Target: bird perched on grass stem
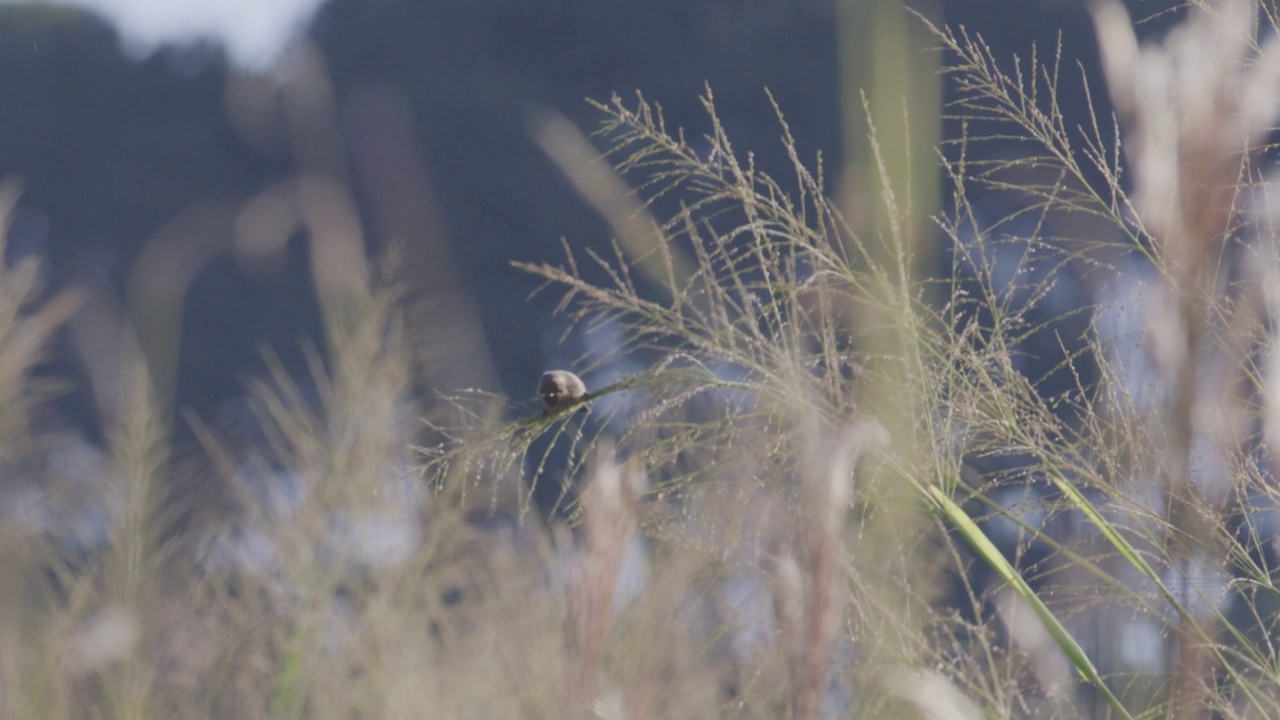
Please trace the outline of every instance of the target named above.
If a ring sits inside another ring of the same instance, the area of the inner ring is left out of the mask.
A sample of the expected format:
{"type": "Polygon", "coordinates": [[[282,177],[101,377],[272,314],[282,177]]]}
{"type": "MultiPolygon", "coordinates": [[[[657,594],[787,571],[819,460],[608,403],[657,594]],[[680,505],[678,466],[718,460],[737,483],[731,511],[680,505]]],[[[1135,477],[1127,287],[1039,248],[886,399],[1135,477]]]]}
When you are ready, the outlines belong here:
{"type": "MultiPolygon", "coordinates": [[[[546,414],[550,414],[570,405],[589,400],[591,396],[582,380],[572,372],[560,370],[554,370],[543,373],[538,386],[538,394],[547,407],[546,414]]],[[[579,411],[586,411],[586,406],[582,405],[579,411]]]]}

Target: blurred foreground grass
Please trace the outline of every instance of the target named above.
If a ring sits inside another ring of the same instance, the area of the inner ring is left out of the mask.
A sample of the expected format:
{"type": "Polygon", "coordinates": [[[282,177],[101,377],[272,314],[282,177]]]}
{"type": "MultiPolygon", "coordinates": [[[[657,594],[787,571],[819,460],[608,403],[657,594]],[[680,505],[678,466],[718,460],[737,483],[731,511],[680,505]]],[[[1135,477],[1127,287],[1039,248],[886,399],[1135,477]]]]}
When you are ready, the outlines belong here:
{"type": "MultiPolygon", "coordinates": [[[[642,370],[594,392],[590,412],[535,413],[533,404],[438,384],[463,351],[436,348],[391,253],[381,267],[365,267],[352,196],[321,153],[302,164],[315,174],[288,188],[316,248],[312,265],[329,329],[305,385],[279,368],[254,383],[234,423],[187,417],[200,447],[176,448],[166,424],[166,341],[116,318],[113,371],[92,372],[108,432],[104,450],[38,421],[42,396],[28,374],[48,338],[78,312],[76,295],[41,296],[30,267],[5,268],[0,288],[0,715],[6,718],[983,717],[1280,717],[1275,638],[1275,497],[1267,442],[1274,434],[1272,324],[1277,265],[1260,152],[1272,122],[1280,56],[1267,6],[1241,1],[1199,8],[1160,45],[1140,50],[1119,5],[1098,5],[1097,22],[1118,122],[1068,128],[1054,98],[1061,68],[1034,56],[1008,68],[977,38],[915,19],[939,47],[958,100],[944,112],[982,129],[939,147],[903,131],[874,92],[857,103],[867,140],[838,193],[829,191],[821,160],[803,161],[778,110],[792,177],[770,178],[726,134],[706,93],[707,129],[694,141],[643,98],[600,104],[614,175],[601,170],[573,128],[546,114],[532,131],[618,234],[613,258],[569,251],[561,264],[518,265],[564,295],[560,310],[576,327],[618,333],[618,356],[648,359],[642,370]],[[1094,299],[1132,279],[1140,266],[1152,295],[1052,312],[1055,284],[1079,277],[1094,299]],[[926,248],[934,236],[949,243],[952,275],[934,276],[926,248]],[[530,485],[550,482],[560,496],[552,513],[534,511],[530,485]],[[949,183],[940,208],[928,188],[936,157],[949,183]],[[1104,228],[1117,241],[1054,235],[1071,227],[1104,228]],[[1062,358],[1043,375],[1069,379],[1051,387],[1027,369],[1046,357],[1062,358]],[[1063,336],[1056,321],[1082,313],[1089,332],[1063,336]],[[1002,217],[977,198],[1013,198],[1016,209],[1002,217]]],[[[0,217],[14,206],[16,188],[0,192],[0,217]]]]}

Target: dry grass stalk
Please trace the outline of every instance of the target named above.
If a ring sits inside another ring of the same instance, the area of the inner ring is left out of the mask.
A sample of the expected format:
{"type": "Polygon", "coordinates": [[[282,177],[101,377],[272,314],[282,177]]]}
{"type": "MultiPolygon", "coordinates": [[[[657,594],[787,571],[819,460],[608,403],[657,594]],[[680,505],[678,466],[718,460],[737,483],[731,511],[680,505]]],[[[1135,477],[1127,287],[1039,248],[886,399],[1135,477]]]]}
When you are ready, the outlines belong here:
{"type": "Polygon", "coordinates": [[[569,717],[581,717],[597,700],[601,670],[604,662],[608,637],[614,621],[615,592],[625,555],[637,529],[636,504],[645,489],[646,481],[643,472],[631,464],[617,465],[612,456],[612,447],[603,442],[596,450],[597,463],[591,481],[584,493],[582,523],[583,545],[579,558],[577,601],[575,605],[580,664],[574,686],[568,696],[570,700],[569,717]]]}
{"type": "Polygon", "coordinates": [[[789,671],[791,717],[797,720],[811,720],[818,717],[826,694],[833,654],[844,614],[845,517],[853,491],[854,464],[860,449],[883,432],[865,425],[848,429],[841,436],[821,442],[812,439],[824,435],[809,423],[802,423],[810,440],[801,479],[797,534],[802,563],[787,551],[776,552],[766,558],[766,571],[770,578],[775,622],[789,671]]]}

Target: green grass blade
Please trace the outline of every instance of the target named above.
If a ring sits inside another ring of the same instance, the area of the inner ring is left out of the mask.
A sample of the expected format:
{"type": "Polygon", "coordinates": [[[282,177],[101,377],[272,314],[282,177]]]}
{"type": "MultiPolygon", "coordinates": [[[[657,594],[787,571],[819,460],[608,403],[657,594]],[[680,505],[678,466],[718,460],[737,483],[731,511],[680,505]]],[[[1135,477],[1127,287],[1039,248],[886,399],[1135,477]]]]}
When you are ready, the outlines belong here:
{"type": "Polygon", "coordinates": [[[932,497],[946,517],[973,546],[979,555],[1028,602],[1043,625],[1083,678],[1097,688],[1121,718],[1132,720],[1132,716],[1103,680],[1084,651],[1056,617],[985,534],[961,507],[940,488],[933,486],[929,488],[932,497]]]}

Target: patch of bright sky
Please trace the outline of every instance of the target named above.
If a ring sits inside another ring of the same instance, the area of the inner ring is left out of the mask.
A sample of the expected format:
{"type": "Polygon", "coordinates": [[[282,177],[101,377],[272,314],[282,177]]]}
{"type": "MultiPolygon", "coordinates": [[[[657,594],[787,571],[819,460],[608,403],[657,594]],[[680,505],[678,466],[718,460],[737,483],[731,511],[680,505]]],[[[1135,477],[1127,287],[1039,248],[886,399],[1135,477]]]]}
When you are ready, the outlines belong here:
{"type": "Polygon", "coordinates": [[[56,5],[79,8],[104,18],[113,23],[120,33],[125,50],[134,56],[145,57],[166,44],[180,45],[211,41],[224,46],[232,62],[248,69],[260,69],[268,66],[294,37],[302,32],[324,0],[37,0],[38,4],[56,5]]]}

